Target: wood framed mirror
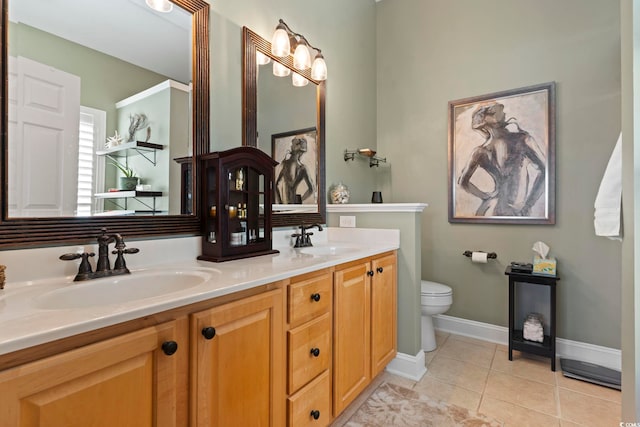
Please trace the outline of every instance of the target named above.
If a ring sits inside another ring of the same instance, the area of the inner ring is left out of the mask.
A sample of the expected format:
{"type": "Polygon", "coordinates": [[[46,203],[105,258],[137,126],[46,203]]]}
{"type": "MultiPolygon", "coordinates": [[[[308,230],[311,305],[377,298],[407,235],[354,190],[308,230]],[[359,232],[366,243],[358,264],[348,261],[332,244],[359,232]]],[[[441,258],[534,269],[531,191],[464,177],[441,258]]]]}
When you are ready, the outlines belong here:
{"type": "MultiPolygon", "coordinates": [[[[15,154],[9,150],[11,133],[17,131],[12,117],[8,117],[16,111],[11,102],[18,97],[11,73],[16,49],[12,42],[16,25],[23,23],[15,19],[16,13],[25,6],[21,0],[0,0],[2,15],[2,30],[0,36],[0,43],[2,51],[2,68],[1,136],[0,165],[2,169],[2,187],[0,193],[0,205],[2,212],[0,223],[0,249],[82,243],[92,242],[103,227],[122,234],[126,238],[135,238],[174,235],[196,235],[200,233],[198,182],[197,163],[191,160],[190,184],[193,188],[180,187],[179,191],[188,191],[193,195],[191,199],[192,209],[167,210],[163,215],[145,213],[139,214],[103,216],[99,215],[83,216],[68,210],[57,216],[28,213],[23,215],[10,214],[15,197],[10,193],[20,179],[15,177],[15,171],[23,168],[22,164],[15,164],[15,154]],[[197,213],[193,215],[179,213],[184,211],[197,213]]],[[[209,151],[209,4],[203,0],[171,0],[171,4],[185,15],[190,29],[186,30],[186,41],[182,48],[189,68],[181,86],[186,88],[187,96],[185,117],[191,119],[182,141],[190,150],[189,154],[192,159],[209,151]]],[[[35,168],[39,164],[51,168],[68,169],[70,162],[51,165],[53,158],[49,153],[54,152],[60,160],[65,158],[65,153],[37,149],[24,155],[35,168]]],[[[112,19],[109,35],[115,43],[136,45],[137,41],[129,27],[117,28],[122,24],[120,19],[112,19]]],[[[129,75],[114,75],[105,67],[103,75],[92,75],[103,80],[128,80],[129,75]]],[[[139,13],[149,13],[144,0],[130,0],[131,6],[137,8],[139,13]]],[[[29,0],[43,5],[30,5],[29,8],[50,7],[59,3],[42,0],[29,0]]],[[[147,50],[143,44],[134,49],[133,58],[145,56],[147,50]]],[[[156,12],[156,20],[176,26],[167,15],[156,12]]],[[[46,32],[28,23],[29,34],[46,32]]],[[[118,9],[114,2],[98,2],[107,7],[118,9]]],[[[85,7],[96,2],[76,3],[76,8],[85,7]]],[[[165,55],[166,65],[176,60],[170,55],[165,55]]],[[[56,35],[66,43],[74,38],[56,35]]],[[[168,162],[174,165],[180,172],[180,165],[172,159],[168,162]]],[[[67,13],[70,19],[80,19],[73,13],[67,13]]],[[[158,123],[153,134],[164,124],[158,123]]],[[[121,10],[113,10],[114,14],[122,14],[121,10]]],[[[105,132],[110,135],[114,129],[109,129],[105,132]]],[[[42,22],[54,20],[44,17],[42,22]]],[[[64,141],[58,145],[70,145],[64,141]]]]}
{"type": "Polygon", "coordinates": [[[276,166],[274,185],[275,189],[274,194],[283,194],[288,190],[297,199],[292,202],[284,194],[274,205],[272,221],[274,226],[286,226],[325,222],[326,201],[325,174],[325,82],[311,79],[310,70],[300,71],[294,69],[291,56],[280,58],[271,55],[271,43],[244,26],[243,34],[243,145],[258,147],[273,157],[280,165],[276,166]],[[301,156],[313,187],[313,195],[306,197],[308,183],[303,179],[298,179],[301,184],[296,188],[280,189],[281,181],[278,177],[287,173],[283,170],[287,162],[292,163],[296,155],[301,156]],[[291,77],[274,77],[271,69],[273,63],[279,64],[300,75],[309,82],[306,87],[294,87],[291,82],[291,77]],[[272,60],[268,65],[259,66],[256,59],[258,52],[272,60]]]}

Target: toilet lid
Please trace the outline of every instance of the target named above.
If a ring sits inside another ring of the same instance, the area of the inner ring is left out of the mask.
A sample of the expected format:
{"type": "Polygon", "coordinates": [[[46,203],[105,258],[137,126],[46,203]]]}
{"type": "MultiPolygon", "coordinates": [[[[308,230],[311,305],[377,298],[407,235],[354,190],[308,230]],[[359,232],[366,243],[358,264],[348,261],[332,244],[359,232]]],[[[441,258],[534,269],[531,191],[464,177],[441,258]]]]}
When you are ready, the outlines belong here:
{"type": "Polygon", "coordinates": [[[421,295],[429,295],[446,296],[452,294],[452,289],[448,286],[435,282],[423,280],[421,283],[421,295]]]}

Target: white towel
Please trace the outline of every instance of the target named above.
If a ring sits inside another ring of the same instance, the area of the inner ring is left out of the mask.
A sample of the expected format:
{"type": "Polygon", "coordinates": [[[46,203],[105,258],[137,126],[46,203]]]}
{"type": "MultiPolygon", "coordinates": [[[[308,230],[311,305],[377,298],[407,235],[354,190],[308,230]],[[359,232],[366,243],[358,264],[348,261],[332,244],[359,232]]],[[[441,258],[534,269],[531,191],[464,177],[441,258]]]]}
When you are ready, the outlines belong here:
{"type": "Polygon", "coordinates": [[[621,223],[622,174],[622,152],[621,133],[610,158],[598,191],[595,202],[595,211],[594,220],[595,234],[598,236],[604,236],[614,240],[622,240],[621,223]]]}

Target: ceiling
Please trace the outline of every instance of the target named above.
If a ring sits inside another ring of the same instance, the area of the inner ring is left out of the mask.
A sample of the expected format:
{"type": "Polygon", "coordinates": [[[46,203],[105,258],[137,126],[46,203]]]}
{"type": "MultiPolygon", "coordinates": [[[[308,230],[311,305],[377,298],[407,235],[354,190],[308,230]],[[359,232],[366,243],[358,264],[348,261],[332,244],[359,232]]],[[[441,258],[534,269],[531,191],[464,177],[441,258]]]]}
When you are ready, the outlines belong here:
{"type": "Polygon", "coordinates": [[[191,31],[192,15],[176,5],[171,13],[159,13],[147,7],[144,0],[9,0],[9,19],[13,22],[20,22],[131,63],[167,76],[183,83],[189,83],[191,79],[191,31]]]}

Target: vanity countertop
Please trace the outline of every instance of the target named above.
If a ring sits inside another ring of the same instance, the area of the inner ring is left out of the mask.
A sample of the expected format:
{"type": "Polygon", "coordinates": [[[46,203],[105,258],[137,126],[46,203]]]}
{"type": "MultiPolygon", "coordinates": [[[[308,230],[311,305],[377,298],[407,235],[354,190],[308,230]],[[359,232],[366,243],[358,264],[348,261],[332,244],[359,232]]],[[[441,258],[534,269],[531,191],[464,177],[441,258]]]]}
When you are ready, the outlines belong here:
{"type": "MultiPolygon", "coordinates": [[[[73,275],[63,277],[14,282],[8,282],[4,290],[0,290],[0,355],[149,315],[267,284],[317,270],[364,258],[399,248],[399,230],[329,229],[322,233],[316,232],[313,249],[295,249],[290,247],[288,238],[274,236],[274,248],[281,252],[275,254],[219,263],[197,261],[195,253],[192,260],[184,259],[170,263],[165,262],[166,257],[148,260],[143,268],[136,268],[135,257],[130,257],[128,263],[132,274],[82,282],[73,282],[73,275]],[[91,285],[99,285],[101,281],[113,281],[115,277],[126,277],[129,281],[155,272],[179,275],[193,273],[209,279],[186,288],[124,302],[89,303],[76,307],[48,307],[42,302],[53,294],[74,286],[79,291],[90,297],[91,285]]],[[[155,246],[161,246],[163,241],[156,241],[155,246]]]]}

